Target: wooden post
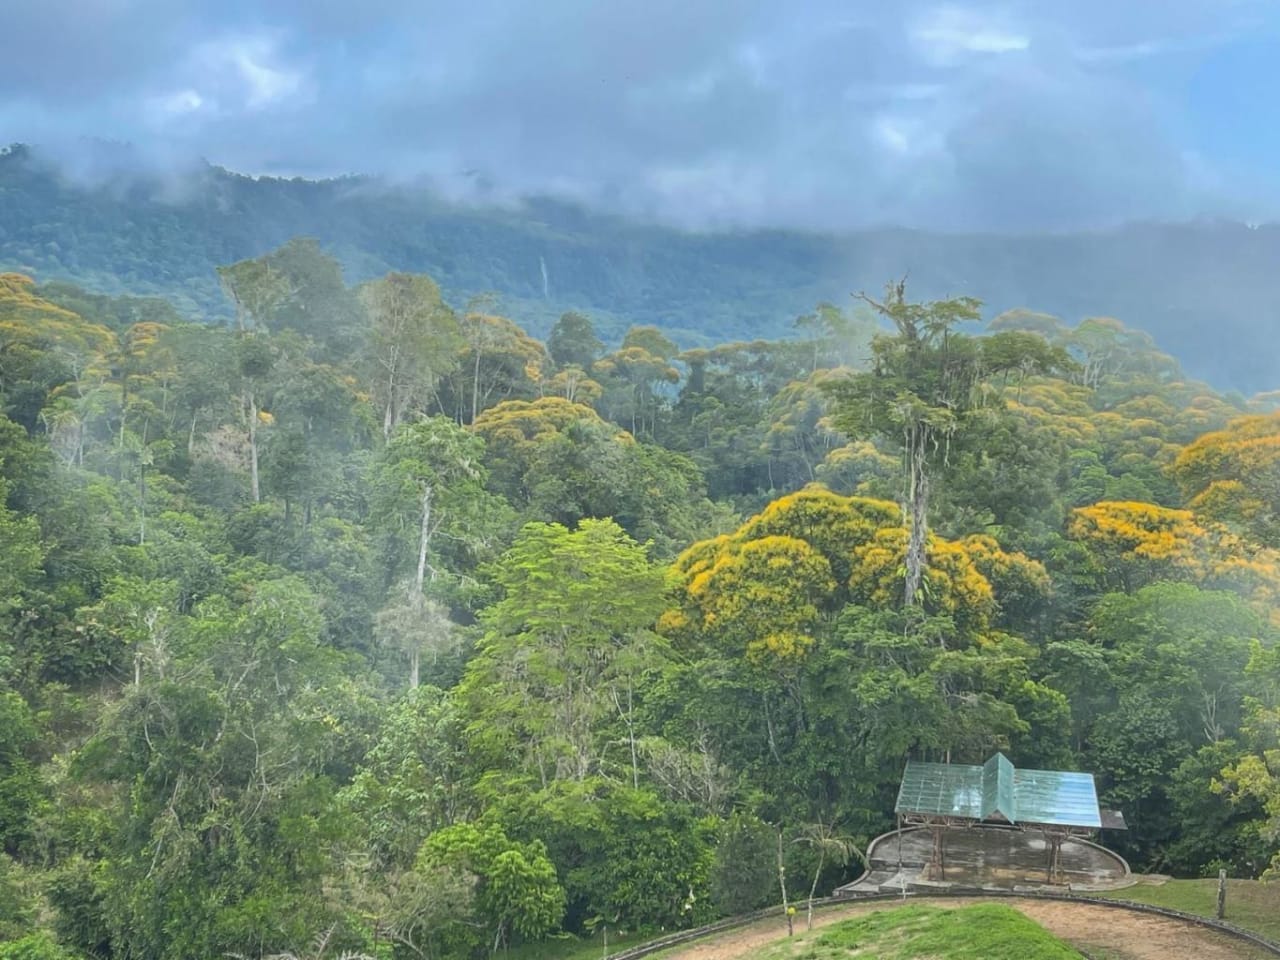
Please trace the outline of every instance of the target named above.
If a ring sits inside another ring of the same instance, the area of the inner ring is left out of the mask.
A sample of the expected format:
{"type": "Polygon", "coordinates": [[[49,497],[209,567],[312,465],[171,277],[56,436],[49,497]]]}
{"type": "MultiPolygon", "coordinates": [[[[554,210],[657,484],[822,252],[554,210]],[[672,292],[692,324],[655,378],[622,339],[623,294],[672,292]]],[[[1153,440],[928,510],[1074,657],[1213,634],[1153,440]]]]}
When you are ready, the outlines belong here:
{"type": "Polygon", "coordinates": [[[789,903],[786,891],[782,828],[779,824],[777,836],[778,843],[777,856],[778,875],[783,903],[784,912],[786,916],[789,938],[794,932],[794,912],[789,903]]]}
{"type": "Polygon", "coordinates": [[[1220,869],[1218,879],[1218,887],[1216,913],[1217,920],[1223,920],[1225,915],[1225,910],[1227,887],[1227,878],[1225,869],[1220,869]]]}
{"type": "Polygon", "coordinates": [[[929,827],[932,839],[930,862],[927,878],[932,881],[944,880],[942,854],[942,827],[935,823],[931,823],[929,827]]]}
{"type": "Polygon", "coordinates": [[[902,815],[898,814],[896,818],[898,831],[897,834],[897,878],[900,884],[902,896],[904,902],[906,897],[906,883],[903,874],[902,839],[904,827],[904,820],[902,815]]]}

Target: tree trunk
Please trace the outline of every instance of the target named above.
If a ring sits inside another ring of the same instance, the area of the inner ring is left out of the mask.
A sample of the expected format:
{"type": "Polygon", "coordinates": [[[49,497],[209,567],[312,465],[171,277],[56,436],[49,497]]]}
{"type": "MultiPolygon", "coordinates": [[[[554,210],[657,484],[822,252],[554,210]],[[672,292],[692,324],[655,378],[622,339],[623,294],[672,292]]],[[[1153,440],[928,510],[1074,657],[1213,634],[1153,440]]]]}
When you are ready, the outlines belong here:
{"type": "Polygon", "coordinates": [[[817,887],[821,874],[825,859],[825,848],[820,841],[818,845],[819,851],[819,859],[808,899],[807,908],[807,921],[806,930],[812,930],[813,912],[813,905],[817,887]]]}
{"type": "Polygon", "coordinates": [[[256,435],[256,426],[258,418],[258,412],[254,396],[251,392],[247,397],[248,411],[248,435],[250,451],[251,485],[251,495],[255,504],[260,502],[260,493],[258,451],[256,435]]]}
{"type": "Polygon", "coordinates": [[[474,349],[476,354],[473,377],[472,406],[471,413],[471,422],[473,425],[478,414],[479,380],[481,354],[478,342],[474,349]]]}
{"type": "Polygon", "coordinates": [[[638,752],[635,731],[633,705],[633,689],[628,681],[628,703],[625,712],[621,703],[616,687],[611,687],[611,692],[620,717],[627,729],[633,778],[633,788],[639,790],[638,773],[638,752]]]}
{"type": "Polygon", "coordinates": [[[785,878],[785,870],[783,850],[783,838],[781,826],[779,826],[777,836],[777,863],[778,875],[782,899],[782,903],[788,926],[788,936],[792,936],[794,931],[793,926],[793,917],[788,899],[785,878]]]}
{"type": "Polygon", "coordinates": [[[433,491],[430,486],[425,486],[423,491],[419,547],[415,579],[415,592],[420,596],[422,596],[425,577],[427,552],[429,547],[432,497],[433,491]]]}
{"type": "MultiPolygon", "coordinates": [[[[425,486],[422,495],[422,504],[420,534],[417,564],[413,591],[420,602],[423,596],[426,570],[426,561],[430,539],[431,508],[433,489],[429,486],[425,486]]],[[[409,683],[410,689],[417,689],[420,684],[420,672],[421,650],[415,645],[409,652],[410,672],[409,683]]]]}
{"type": "Polygon", "coordinates": [[[766,722],[767,740],[771,753],[777,763],[782,763],[776,742],[775,734],[770,711],[767,695],[763,699],[764,713],[766,722]]]}
{"type": "Polygon", "coordinates": [[[145,545],[146,527],[146,493],[145,464],[140,464],[139,469],[139,546],[145,545]]]}
{"type": "Polygon", "coordinates": [[[118,438],[119,478],[122,482],[124,478],[124,457],[123,457],[127,419],[128,397],[128,377],[126,373],[121,379],[121,418],[118,438]]]}
{"type": "Polygon", "coordinates": [[[911,436],[911,442],[908,447],[908,494],[906,508],[909,536],[905,562],[904,607],[909,607],[916,603],[926,563],[926,553],[928,529],[927,517],[929,482],[925,464],[925,441],[922,435],[911,436]]]}
{"type": "Polygon", "coordinates": [[[144,420],[141,438],[141,445],[138,468],[139,472],[138,483],[139,518],[139,546],[145,545],[146,527],[146,478],[147,452],[146,447],[149,429],[149,420],[144,420]]]}

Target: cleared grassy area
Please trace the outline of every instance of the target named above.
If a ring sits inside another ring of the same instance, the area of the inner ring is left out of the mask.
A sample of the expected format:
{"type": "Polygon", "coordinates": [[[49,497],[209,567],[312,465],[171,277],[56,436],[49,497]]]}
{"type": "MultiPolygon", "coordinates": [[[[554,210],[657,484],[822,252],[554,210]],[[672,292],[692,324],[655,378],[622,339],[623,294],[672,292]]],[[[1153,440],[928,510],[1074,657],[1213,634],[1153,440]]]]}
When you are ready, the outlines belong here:
{"type": "MultiPolygon", "coordinates": [[[[1280,882],[1263,883],[1251,880],[1228,880],[1225,921],[1280,942],[1280,882]]],[[[1140,902],[1211,918],[1216,915],[1217,879],[1191,880],[1170,880],[1160,883],[1140,882],[1137,886],[1091,895],[1140,902]]]]}
{"type": "Polygon", "coordinates": [[[757,960],[843,960],[854,957],[881,960],[1077,960],[1081,954],[1014,909],[1000,904],[982,904],[954,909],[917,905],[881,910],[837,924],[811,936],[784,941],[759,954],[757,960]]]}

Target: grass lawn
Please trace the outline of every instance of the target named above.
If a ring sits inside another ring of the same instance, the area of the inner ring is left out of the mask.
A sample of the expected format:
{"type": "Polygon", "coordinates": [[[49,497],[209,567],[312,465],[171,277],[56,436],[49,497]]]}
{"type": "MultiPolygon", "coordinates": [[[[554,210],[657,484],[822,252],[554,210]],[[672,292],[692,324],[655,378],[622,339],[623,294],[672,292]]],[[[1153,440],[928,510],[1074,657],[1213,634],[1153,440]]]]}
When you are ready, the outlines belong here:
{"type": "Polygon", "coordinates": [[[917,957],[932,960],[1078,960],[1080,954],[1016,910],[1000,904],[984,904],[953,909],[917,905],[881,910],[834,925],[820,932],[778,944],[758,955],[758,960],[844,960],[855,956],[882,960],[912,960],[917,957]]]}
{"type": "MultiPolygon", "coordinates": [[[[1280,882],[1265,883],[1251,880],[1228,880],[1225,920],[1273,940],[1280,941],[1280,882]]],[[[1137,886],[1090,895],[1095,896],[1136,901],[1211,918],[1215,916],[1218,880],[1214,879],[1192,880],[1169,880],[1163,883],[1140,882],[1137,886]]]]}

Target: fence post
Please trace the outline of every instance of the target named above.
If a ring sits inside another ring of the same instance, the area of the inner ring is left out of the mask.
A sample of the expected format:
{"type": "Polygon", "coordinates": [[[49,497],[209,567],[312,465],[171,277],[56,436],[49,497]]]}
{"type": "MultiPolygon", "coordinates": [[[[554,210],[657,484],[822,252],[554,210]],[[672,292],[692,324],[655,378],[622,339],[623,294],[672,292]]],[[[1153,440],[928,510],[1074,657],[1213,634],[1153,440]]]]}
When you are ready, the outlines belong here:
{"type": "Polygon", "coordinates": [[[1227,888],[1227,877],[1225,869],[1219,869],[1216,913],[1216,917],[1219,921],[1224,919],[1227,888]]]}

